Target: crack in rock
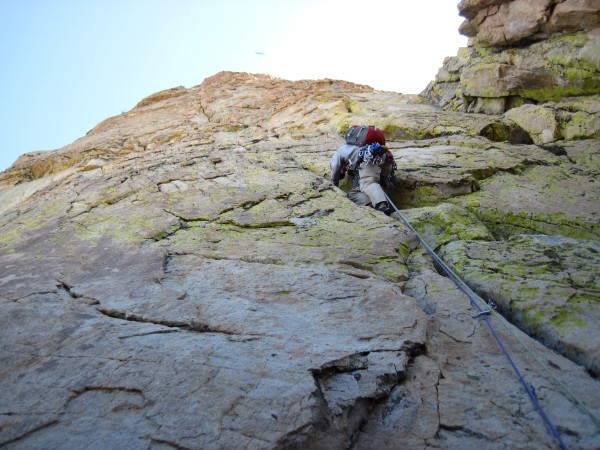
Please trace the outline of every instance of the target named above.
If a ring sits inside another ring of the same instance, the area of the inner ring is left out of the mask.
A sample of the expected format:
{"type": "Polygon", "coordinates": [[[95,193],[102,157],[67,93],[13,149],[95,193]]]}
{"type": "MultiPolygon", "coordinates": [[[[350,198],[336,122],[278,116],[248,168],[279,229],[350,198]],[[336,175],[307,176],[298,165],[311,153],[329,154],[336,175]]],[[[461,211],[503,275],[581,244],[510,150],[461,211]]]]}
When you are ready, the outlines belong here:
{"type": "MultiPolygon", "coordinates": [[[[70,284],[64,280],[58,280],[56,285],[59,290],[65,292],[70,298],[75,299],[85,304],[90,305],[97,305],[100,303],[97,299],[89,297],[82,296],[82,295],[74,291],[74,286],[70,284]]],[[[51,293],[56,293],[54,292],[48,292],[51,293]]]]}
{"type": "Polygon", "coordinates": [[[177,333],[181,331],[179,330],[176,329],[172,330],[160,330],[143,333],[140,333],[131,335],[123,336],[119,336],[118,339],[123,340],[132,338],[137,337],[143,337],[151,335],[160,334],[164,334],[177,333]]]}
{"type": "Polygon", "coordinates": [[[89,445],[96,448],[101,438],[103,448],[125,448],[122,430],[131,427],[141,428],[145,430],[140,439],[145,440],[153,439],[149,436],[156,431],[156,427],[149,422],[147,415],[147,409],[155,403],[153,399],[148,399],[141,389],[121,386],[89,385],[73,390],[71,396],[65,401],[61,411],[49,421],[45,422],[22,434],[0,444],[5,445],[15,444],[20,448],[79,448],[89,445]],[[106,434],[100,432],[103,424],[110,427],[113,432],[106,434]]]}
{"type": "Polygon", "coordinates": [[[335,360],[329,361],[316,368],[309,369],[314,379],[315,386],[314,397],[316,401],[312,426],[289,433],[283,441],[279,443],[279,448],[351,448],[359,433],[369,419],[370,412],[376,404],[386,401],[394,389],[404,379],[409,361],[413,356],[407,348],[396,350],[381,349],[354,353],[335,360]]]}
{"type": "MultiPolygon", "coordinates": [[[[59,418],[55,418],[32,429],[18,436],[4,442],[0,442],[0,446],[7,446],[18,442],[24,440],[38,432],[51,427],[59,422],[59,418]]],[[[6,415],[13,415],[11,412],[6,415]]]]}
{"type": "Polygon", "coordinates": [[[152,319],[145,316],[118,310],[98,307],[97,310],[102,314],[111,318],[124,320],[132,322],[146,323],[164,326],[170,328],[176,328],[185,331],[189,331],[203,333],[218,333],[228,335],[239,335],[239,333],[212,327],[209,325],[204,323],[200,323],[193,320],[188,321],[152,319]]]}

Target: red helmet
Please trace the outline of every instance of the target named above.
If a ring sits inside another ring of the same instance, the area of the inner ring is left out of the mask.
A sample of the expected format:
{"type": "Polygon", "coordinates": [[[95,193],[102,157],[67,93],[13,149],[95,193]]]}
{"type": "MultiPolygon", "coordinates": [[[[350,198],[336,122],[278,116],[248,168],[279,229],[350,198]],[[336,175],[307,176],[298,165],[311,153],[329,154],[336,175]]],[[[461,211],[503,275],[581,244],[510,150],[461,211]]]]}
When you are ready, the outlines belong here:
{"type": "Polygon", "coordinates": [[[383,131],[378,128],[379,127],[373,126],[369,126],[369,127],[365,141],[365,144],[372,144],[377,142],[381,145],[385,145],[385,139],[383,131]]]}

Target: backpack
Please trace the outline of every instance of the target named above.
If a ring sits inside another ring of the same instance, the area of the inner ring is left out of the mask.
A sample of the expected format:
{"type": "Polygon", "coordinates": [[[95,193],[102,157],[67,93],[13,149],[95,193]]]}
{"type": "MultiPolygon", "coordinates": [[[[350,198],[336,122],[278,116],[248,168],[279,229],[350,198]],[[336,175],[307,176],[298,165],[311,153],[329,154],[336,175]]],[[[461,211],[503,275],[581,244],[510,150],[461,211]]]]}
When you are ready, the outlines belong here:
{"type": "Polygon", "coordinates": [[[362,146],[366,144],[372,144],[377,142],[381,145],[385,145],[385,138],[383,133],[377,126],[363,126],[353,125],[347,132],[345,136],[346,142],[347,144],[352,145],[362,146]]]}

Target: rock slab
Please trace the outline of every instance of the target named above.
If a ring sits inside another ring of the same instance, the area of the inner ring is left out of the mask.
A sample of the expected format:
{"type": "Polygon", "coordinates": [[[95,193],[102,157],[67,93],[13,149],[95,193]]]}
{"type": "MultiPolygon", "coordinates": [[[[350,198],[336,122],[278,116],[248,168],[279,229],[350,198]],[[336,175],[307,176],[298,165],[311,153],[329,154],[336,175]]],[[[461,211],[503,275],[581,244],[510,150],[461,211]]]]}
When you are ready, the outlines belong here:
{"type": "MultiPolygon", "coordinates": [[[[397,182],[388,189],[420,231],[484,292],[483,274],[502,262],[502,253],[518,261],[525,252],[549,270],[563,264],[559,283],[544,271],[519,272],[525,283],[560,284],[587,302],[596,302],[595,281],[581,251],[584,242],[594,265],[597,236],[596,203],[597,139],[561,142],[545,147],[490,139],[512,129],[504,117],[452,113],[424,104],[418,99],[332,80],[294,83],[257,75],[222,73],[191,89],[175,88],[145,98],[131,111],[106,120],[81,139],[57,151],[26,155],[0,177],[0,388],[0,445],[6,448],[328,448],[554,448],[556,444],[476,310],[422,252],[414,235],[396,218],[354,204],[327,180],[329,157],[342,142],[341,132],[350,120],[382,122],[399,166],[397,182]],[[557,214],[557,200],[568,199],[573,186],[584,191],[557,214]],[[476,256],[488,248],[497,252],[488,267],[476,256]],[[531,229],[548,237],[513,237],[531,229]],[[465,252],[473,252],[472,265],[461,267],[465,252]]],[[[600,448],[598,379],[594,376],[593,341],[570,352],[560,349],[582,335],[561,336],[534,322],[533,338],[497,317],[493,319],[549,415],[570,448],[600,448]],[[588,405],[585,411],[560,389],[561,382],[588,405]],[[535,364],[532,351],[551,368],[552,376],[535,364]]],[[[507,275],[498,286],[510,290],[515,278],[507,275]]],[[[526,305],[546,299],[540,294],[519,302],[526,305]]]]}

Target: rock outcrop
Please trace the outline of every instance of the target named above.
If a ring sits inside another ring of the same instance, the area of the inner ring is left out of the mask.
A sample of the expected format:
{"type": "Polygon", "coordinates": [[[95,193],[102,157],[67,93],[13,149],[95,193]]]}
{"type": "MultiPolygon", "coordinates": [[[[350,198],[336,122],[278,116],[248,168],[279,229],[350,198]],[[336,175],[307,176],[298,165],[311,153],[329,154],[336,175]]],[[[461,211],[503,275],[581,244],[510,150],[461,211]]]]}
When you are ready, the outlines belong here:
{"type": "MultiPolygon", "coordinates": [[[[572,98],[600,94],[600,0],[463,0],[459,5],[459,12],[466,18],[459,31],[470,38],[468,47],[460,49],[457,56],[446,59],[435,80],[424,93],[436,103],[446,109],[501,114],[510,109],[527,104],[536,104],[548,102],[560,103],[566,99],[571,108],[565,108],[572,112],[587,112],[585,106],[579,108],[572,98]]],[[[597,96],[595,102],[595,137],[598,137],[597,96]]],[[[568,127],[569,119],[558,117],[558,122],[568,127]]],[[[564,138],[570,138],[567,132],[564,138]]]]}
{"type": "Polygon", "coordinates": [[[220,73],[195,87],[170,89],[145,98],[133,110],[106,120],[74,143],[56,151],[26,154],[0,176],[0,389],[0,446],[12,448],[556,448],[557,444],[475,307],[429,258],[401,220],[352,203],[328,181],[329,159],[350,123],[375,123],[383,127],[399,166],[398,181],[388,192],[423,237],[474,290],[514,324],[495,313],[489,318],[565,443],[571,448],[600,448],[599,319],[598,139],[563,140],[538,146],[538,129],[512,117],[445,111],[424,103],[421,97],[374,91],[368,87],[330,80],[290,82],[261,75],[220,73]]]}

